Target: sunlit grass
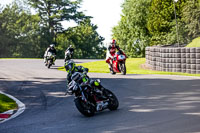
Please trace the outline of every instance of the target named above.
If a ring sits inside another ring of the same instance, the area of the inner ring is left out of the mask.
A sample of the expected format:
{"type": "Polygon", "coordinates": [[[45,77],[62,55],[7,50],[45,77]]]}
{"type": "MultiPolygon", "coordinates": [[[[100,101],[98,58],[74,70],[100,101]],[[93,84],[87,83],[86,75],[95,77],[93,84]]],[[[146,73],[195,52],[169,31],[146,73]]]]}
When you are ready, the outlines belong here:
{"type": "Polygon", "coordinates": [[[0,94],[0,113],[5,112],[3,111],[7,111],[12,109],[16,109],[17,107],[17,106],[16,102],[12,99],[11,99],[8,97],[2,94],[0,94]]]}
{"type": "Polygon", "coordinates": [[[41,58],[0,58],[1,59],[43,59],[41,58]]]}
{"type": "Polygon", "coordinates": [[[200,37],[196,38],[191,42],[191,43],[186,46],[187,47],[200,47],[200,37]]]}
{"type": "MultiPolygon", "coordinates": [[[[145,58],[128,58],[126,62],[127,72],[127,74],[154,74],[171,75],[176,75],[193,76],[200,76],[200,74],[189,74],[185,73],[171,72],[156,71],[144,69],[142,68],[141,67],[142,64],[145,64],[145,58]]],[[[96,62],[92,62],[77,64],[78,65],[82,65],[84,67],[89,68],[89,72],[100,73],[109,73],[109,71],[107,63],[104,61],[94,61],[96,62]]],[[[59,70],[65,71],[64,67],[60,67],[59,70]]]]}

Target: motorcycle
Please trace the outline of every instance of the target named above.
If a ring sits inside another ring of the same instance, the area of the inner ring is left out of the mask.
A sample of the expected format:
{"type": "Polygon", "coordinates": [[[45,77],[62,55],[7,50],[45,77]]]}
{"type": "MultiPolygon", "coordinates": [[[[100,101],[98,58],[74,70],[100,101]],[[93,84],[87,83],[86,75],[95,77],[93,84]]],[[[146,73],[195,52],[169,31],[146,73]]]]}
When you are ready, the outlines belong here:
{"type": "Polygon", "coordinates": [[[126,57],[125,53],[120,50],[121,51],[116,52],[113,59],[112,60],[112,69],[110,69],[110,73],[112,74],[121,73],[124,75],[126,75],[126,65],[125,64],[127,56],[126,57]]]}
{"type": "Polygon", "coordinates": [[[65,52],[65,57],[64,62],[66,62],[68,60],[72,59],[73,55],[73,51],[67,50],[65,52]]]}
{"type": "Polygon", "coordinates": [[[49,68],[54,64],[56,55],[50,52],[48,52],[47,55],[47,60],[46,64],[47,68],[49,68]]]}
{"type": "Polygon", "coordinates": [[[119,104],[117,97],[111,91],[107,89],[102,86],[99,79],[97,80],[91,80],[88,76],[84,74],[79,72],[75,72],[72,76],[71,79],[73,80],[69,83],[68,87],[67,94],[73,95],[74,93],[75,97],[74,101],[76,106],[76,107],[81,114],[88,117],[92,116],[97,112],[103,111],[104,109],[115,110],[118,108],[119,104]],[[95,82],[97,83],[102,87],[100,88],[92,84],[95,82]]]}

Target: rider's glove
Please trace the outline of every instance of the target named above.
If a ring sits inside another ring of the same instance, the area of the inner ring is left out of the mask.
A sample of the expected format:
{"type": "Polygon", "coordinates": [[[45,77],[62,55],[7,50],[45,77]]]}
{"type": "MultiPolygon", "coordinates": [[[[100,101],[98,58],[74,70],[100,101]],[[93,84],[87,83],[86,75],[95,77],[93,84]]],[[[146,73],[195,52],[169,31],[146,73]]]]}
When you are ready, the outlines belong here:
{"type": "Polygon", "coordinates": [[[68,95],[72,95],[73,94],[73,90],[71,89],[66,89],[65,95],[70,94],[68,95]]]}
{"type": "Polygon", "coordinates": [[[83,74],[86,75],[87,73],[87,71],[84,71],[83,74]]]}

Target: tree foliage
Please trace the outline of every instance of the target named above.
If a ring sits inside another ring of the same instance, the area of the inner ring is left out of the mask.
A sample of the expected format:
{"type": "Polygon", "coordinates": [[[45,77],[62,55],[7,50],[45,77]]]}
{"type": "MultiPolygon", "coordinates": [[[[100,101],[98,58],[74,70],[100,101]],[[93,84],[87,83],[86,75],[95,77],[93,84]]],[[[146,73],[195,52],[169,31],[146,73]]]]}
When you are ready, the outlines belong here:
{"type": "Polygon", "coordinates": [[[87,19],[82,20],[84,21],[79,22],[79,25],[75,27],[69,28],[64,34],[60,34],[59,38],[58,36],[58,41],[60,45],[58,49],[61,52],[66,49],[69,45],[73,45],[74,48],[76,53],[74,57],[77,58],[103,58],[104,56],[104,48],[101,44],[101,42],[105,39],[102,37],[96,32],[97,26],[92,24],[89,18],[87,19]]]}
{"type": "Polygon", "coordinates": [[[200,0],[188,0],[185,5],[183,9],[182,16],[183,14],[182,21],[186,24],[185,27],[190,40],[194,39],[195,38],[200,36],[200,0]]]}
{"type": "Polygon", "coordinates": [[[45,27],[46,29],[49,33],[49,43],[56,43],[56,37],[58,32],[63,32],[64,29],[63,28],[61,23],[62,21],[66,21],[73,20],[77,22],[81,20],[86,17],[83,13],[83,12],[78,11],[78,10],[80,7],[81,0],[77,0],[73,1],[69,0],[28,0],[30,5],[37,11],[41,19],[41,26],[45,27]]]}
{"type": "Polygon", "coordinates": [[[138,56],[136,57],[144,56],[144,49],[146,46],[159,45],[170,45],[178,43],[182,44],[186,44],[196,37],[200,36],[200,5],[200,0],[178,0],[178,2],[174,2],[173,0],[139,0],[141,1],[133,0],[126,0],[122,6],[123,10],[122,11],[121,19],[117,26],[113,27],[113,37],[116,38],[120,45],[128,54],[128,55],[133,57],[138,56]],[[174,17],[176,13],[176,18],[174,17]]]}
{"type": "Polygon", "coordinates": [[[122,6],[123,10],[122,11],[123,15],[121,16],[121,20],[118,25],[113,28],[113,36],[118,42],[120,46],[121,47],[126,50],[126,53],[130,56],[134,57],[135,56],[144,56],[145,48],[148,44],[149,37],[149,32],[147,28],[147,22],[148,8],[150,5],[151,0],[139,0],[141,1],[135,0],[126,0],[122,6]]]}
{"type": "MultiPolygon", "coordinates": [[[[63,59],[65,50],[71,43],[75,48],[75,58],[103,58],[105,54],[102,42],[104,40],[96,31],[98,27],[90,22],[90,16],[85,16],[83,12],[79,10],[82,0],[27,0],[28,6],[20,0],[16,0],[16,1],[5,7],[0,6],[0,57],[43,57],[43,54],[47,46],[51,43],[57,42],[56,47],[58,50],[58,57],[63,59]],[[68,29],[64,29],[60,22],[74,20],[79,25],[74,27],[69,27],[68,29]],[[34,14],[31,12],[29,7],[33,7],[36,13],[34,14]]],[[[113,34],[113,38],[117,40],[118,45],[127,53],[129,57],[141,57],[145,55],[145,47],[155,45],[167,45],[176,44],[179,40],[180,44],[187,44],[193,39],[200,36],[200,0],[179,0],[175,4],[173,0],[125,0],[122,6],[121,20],[117,23],[119,24],[112,29],[113,34]],[[174,6],[176,10],[176,20],[175,17],[174,6]],[[177,34],[177,29],[178,27],[178,37],[177,34]]]]}
{"type": "Polygon", "coordinates": [[[96,33],[97,26],[91,24],[89,16],[85,16],[82,12],[78,11],[79,5],[81,1],[77,0],[78,1],[58,0],[39,0],[41,1],[33,0],[29,0],[28,3],[37,10],[36,14],[32,14],[31,12],[24,3],[20,1],[16,1],[9,5],[4,8],[0,8],[0,40],[1,38],[0,47],[0,57],[43,57],[44,52],[49,45],[50,44],[55,42],[58,37],[59,42],[56,46],[58,53],[57,57],[64,58],[64,52],[68,45],[68,44],[72,43],[77,50],[75,50],[75,57],[80,58],[99,58],[103,57],[103,48],[101,45],[101,43],[104,39],[96,33]],[[80,24],[75,27],[67,29],[63,29],[61,22],[63,21],[67,21],[69,20],[73,20],[80,24]]]}
{"type": "Polygon", "coordinates": [[[185,38],[184,40],[182,36],[186,35],[185,34],[183,27],[184,27],[184,23],[181,21],[182,15],[182,11],[185,4],[185,0],[180,0],[176,3],[172,1],[174,0],[153,0],[150,8],[150,12],[148,16],[148,29],[152,36],[150,45],[166,45],[178,43],[177,40],[176,25],[176,21],[177,19],[178,27],[178,31],[179,39],[180,43],[185,43],[185,38]],[[176,19],[175,18],[175,12],[176,10],[176,19]],[[175,9],[176,9],[175,11],[174,9],[174,5],[175,3],[175,9]],[[182,32],[179,31],[183,30],[182,31],[182,32]]]}

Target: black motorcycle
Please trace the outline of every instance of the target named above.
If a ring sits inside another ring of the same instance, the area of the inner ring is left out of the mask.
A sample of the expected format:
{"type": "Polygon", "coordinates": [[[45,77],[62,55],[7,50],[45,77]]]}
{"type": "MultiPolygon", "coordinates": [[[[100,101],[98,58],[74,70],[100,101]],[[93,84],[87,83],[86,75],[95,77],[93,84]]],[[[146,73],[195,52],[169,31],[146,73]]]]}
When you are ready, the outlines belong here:
{"type": "Polygon", "coordinates": [[[88,76],[84,74],[79,72],[75,72],[72,76],[72,81],[69,83],[68,88],[69,86],[67,93],[71,95],[74,94],[75,96],[75,97],[74,101],[76,106],[80,113],[81,113],[85,116],[92,116],[96,113],[95,112],[103,111],[104,109],[115,110],[118,108],[119,104],[117,97],[109,90],[105,88],[100,84],[100,80],[91,80],[88,76]],[[97,83],[100,85],[98,86],[93,85],[95,81],[97,83]],[[100,88],[98,87],[101,86],[100,88]]]}

